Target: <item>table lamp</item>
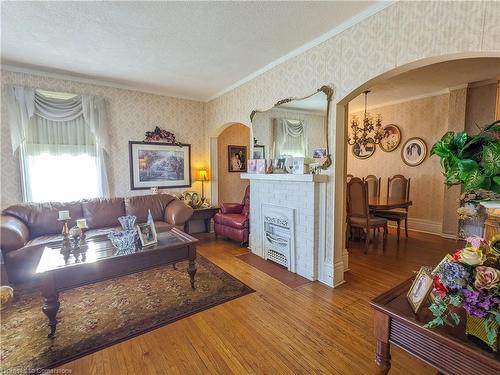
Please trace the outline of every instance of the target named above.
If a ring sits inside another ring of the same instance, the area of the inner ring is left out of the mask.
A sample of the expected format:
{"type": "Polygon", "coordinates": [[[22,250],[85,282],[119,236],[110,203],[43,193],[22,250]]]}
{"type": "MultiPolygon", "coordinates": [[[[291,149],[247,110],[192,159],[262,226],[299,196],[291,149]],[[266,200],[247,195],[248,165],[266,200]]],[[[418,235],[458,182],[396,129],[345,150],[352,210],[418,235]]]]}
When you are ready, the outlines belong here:
{"type": "Polygon", "coordinates": [[[208,182],[208,173],[206,168],[201,168],[198,172],[198,181],[201,181],[202,183],[202,200],[206,199],[205,198],[204,195],[204,184],[207,180],[208,182]]]}

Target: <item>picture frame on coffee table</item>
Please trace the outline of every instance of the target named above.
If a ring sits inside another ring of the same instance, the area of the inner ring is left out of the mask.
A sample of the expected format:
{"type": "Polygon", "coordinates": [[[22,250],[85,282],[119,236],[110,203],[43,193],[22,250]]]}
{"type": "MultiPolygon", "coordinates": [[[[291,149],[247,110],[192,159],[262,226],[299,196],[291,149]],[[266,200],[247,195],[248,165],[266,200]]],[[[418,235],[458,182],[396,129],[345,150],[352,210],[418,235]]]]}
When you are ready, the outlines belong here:
{"type": "Polygon", "coordinates": [[[190,187],[192,183],[191,180],[191,148],[190,144],[171,144],[156,142],[149,142],[129,141],[129,157],[130,179],[131,190],[147,190],[152,187],[163,188],[171,188],[190,187]]]}
{"type": "Polygon", "coordinates": [[[151,224],[145,223],[144,224],[140,224],[136,226],[137,231],[142,247],[145,247],[153,245],[157,243],[158,242],[156,229],[154,225],[155,224],[151,224]]]}

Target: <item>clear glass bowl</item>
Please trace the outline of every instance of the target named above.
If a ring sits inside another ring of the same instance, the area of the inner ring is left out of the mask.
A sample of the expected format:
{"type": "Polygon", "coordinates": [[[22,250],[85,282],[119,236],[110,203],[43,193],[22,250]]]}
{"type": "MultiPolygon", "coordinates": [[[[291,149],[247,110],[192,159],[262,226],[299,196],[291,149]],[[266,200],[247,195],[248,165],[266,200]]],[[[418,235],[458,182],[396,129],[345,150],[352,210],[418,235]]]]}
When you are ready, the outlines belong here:
{"type": "Polygon", "coordinates": [[[122,216],[118,218],[118,220],[125,231],[128,230],[133,230],[134,228],[135,223],[136,219],[136,216],[132,215],[125,215],[127,216],[122,216]]]}
{"type": "Polygon", "coordinates": [[[108,236],[114,247],[116,247],[120,251],[131,250],[135,249],[135,245],[136,231],[134,230],[125,230],[121,231],[115,231],[111,232],[108,236]]]}

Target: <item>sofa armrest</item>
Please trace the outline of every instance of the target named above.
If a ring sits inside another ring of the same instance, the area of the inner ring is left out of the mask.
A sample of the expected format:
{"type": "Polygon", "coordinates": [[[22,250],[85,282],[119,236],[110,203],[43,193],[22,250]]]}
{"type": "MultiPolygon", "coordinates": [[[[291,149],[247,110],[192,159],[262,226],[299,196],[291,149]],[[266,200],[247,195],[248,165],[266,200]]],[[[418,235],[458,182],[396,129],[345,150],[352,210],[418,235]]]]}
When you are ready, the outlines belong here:
{"type": "Polygon", "coordinates": [[[3,252],[7,252],[21,248],[26,244],[29,238],[29,230],[25,223],[13,216],[7,215],[0,215],[0,247],[3,252]]]}
{"type": "Polygon", "coordinates": [[[182,225],[192,217],[193,213],[193,209],[178,199],[174,199],[166,206],[164,216],[164,221],[172,225],[178,226],[182,225]]]}
{"type": "Polygon", "coordinates": [[[244,206],[243,204],[235,203],[223,203],[221,206],[221,212],[224,214],[241,214],[244,206]]]}

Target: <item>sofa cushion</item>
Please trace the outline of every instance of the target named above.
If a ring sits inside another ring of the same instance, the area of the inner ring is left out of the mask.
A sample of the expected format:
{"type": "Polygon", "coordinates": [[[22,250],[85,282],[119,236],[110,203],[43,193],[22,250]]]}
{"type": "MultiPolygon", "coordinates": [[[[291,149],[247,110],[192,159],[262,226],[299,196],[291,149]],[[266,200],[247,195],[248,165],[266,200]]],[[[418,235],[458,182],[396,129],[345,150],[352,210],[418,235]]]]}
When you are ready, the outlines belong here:
{"type": "Polygon", "coordinates": [[[30,239],[45,235],[56,234],[61,233],[63,225],[62,222],[58,221],[59,214],[58,212],[62,210],[68,210],[71,218],[69,223],[69,227],[76,225],[76,219],[83,217],[81,202],[71,202],[67,203],[51,202],[46,203],[31,203],[19,204],[8,207],[2,213],[16,217],[27,225],[29,229],[30,239]]]}
{"type": "Polygon", "coordinates": [[[137,218],[137,223],[142,223],[147,221],[148,209],[150,210],[154,220],[163,221],[166,206],[173,200],[177,198],[168,194],[155,194],[153,195],[145,195],[125,198],[125,209],[127,215],[135,215],[137,218]]]}
{"type": "Polygon", "coordinates": [[[87,219],[87,225],[89,229],[101,228],[115,226],[119,225],[118,217],[125,215],[125,203],[123,198],[95,198],[97,199],[85,200],[82,203],[83,217],[87,219]]]}
{"type": "Polygon", "coordinates": [[[248,218],[240,214],[225,214],[217,213],[214,218],[215,223],[227,226],[238,229],[248,228],[248,218]]]}

